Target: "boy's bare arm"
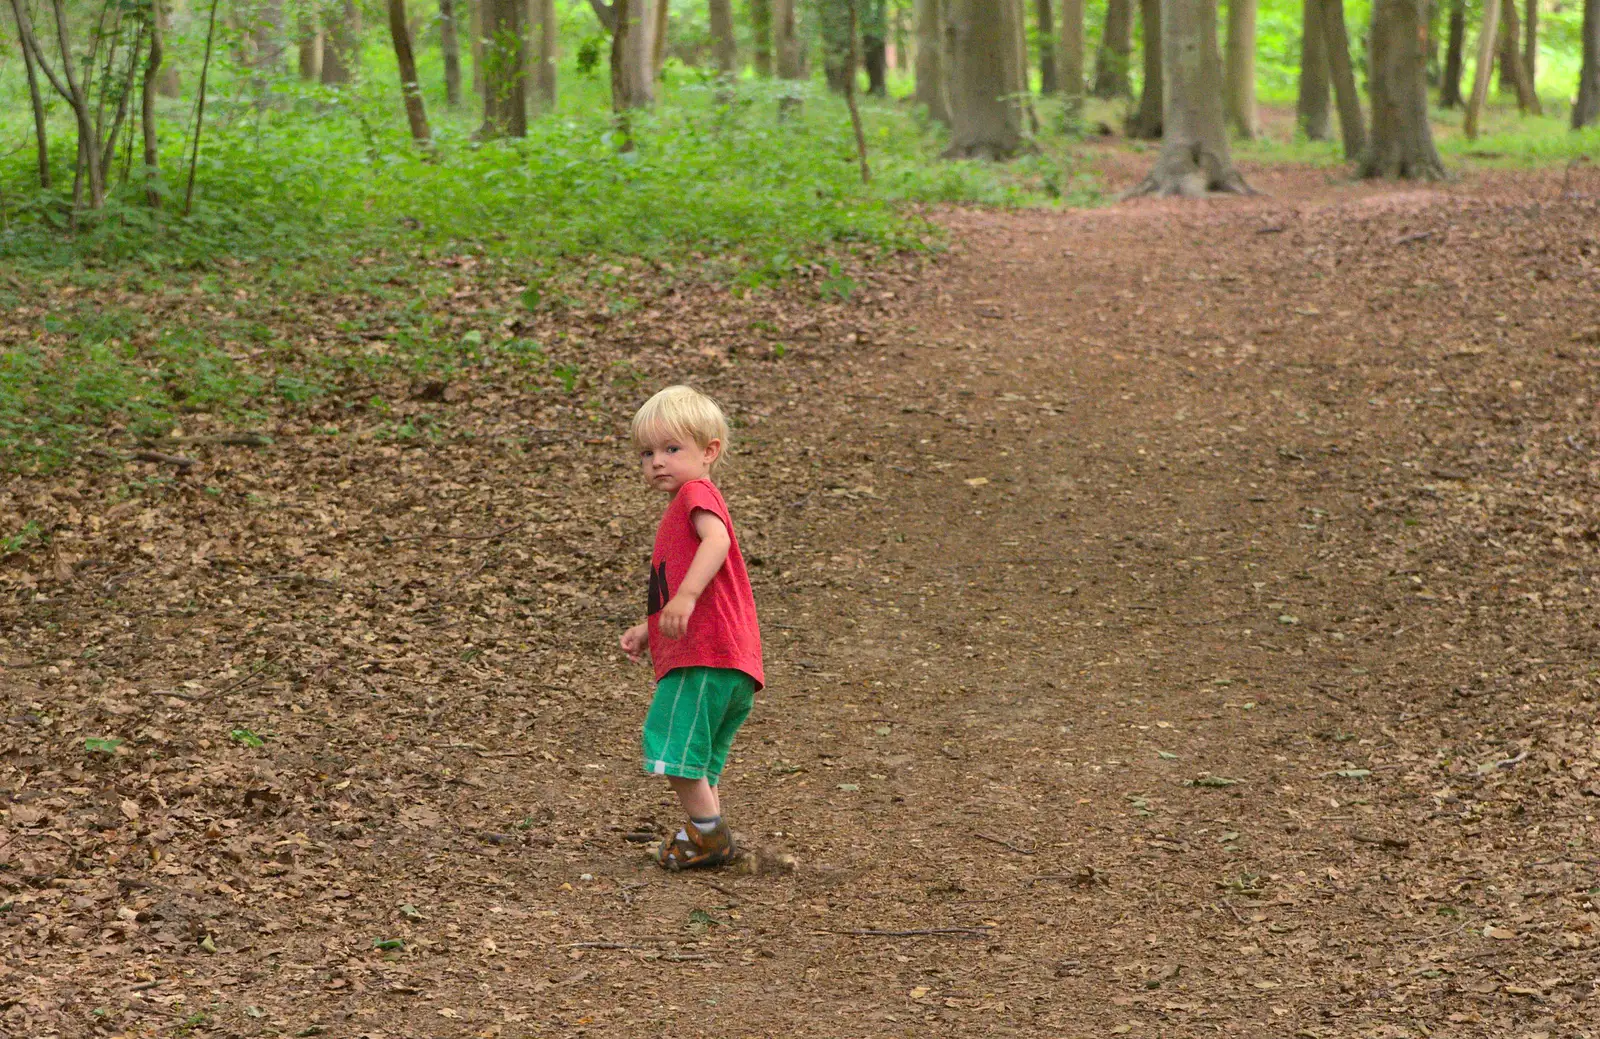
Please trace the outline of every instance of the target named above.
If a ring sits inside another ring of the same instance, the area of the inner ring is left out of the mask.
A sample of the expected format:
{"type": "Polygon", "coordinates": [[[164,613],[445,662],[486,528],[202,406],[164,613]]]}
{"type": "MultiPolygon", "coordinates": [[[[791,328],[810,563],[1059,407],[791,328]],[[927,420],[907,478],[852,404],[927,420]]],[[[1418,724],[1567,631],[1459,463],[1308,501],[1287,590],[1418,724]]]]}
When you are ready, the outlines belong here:
{"type": "Polygon", "coordinates": [[[660,613],[660,632],[668,638],[680,638],[686,633],[689,619],[697,600],[723,565],[731,548],[731,537],[724,523],[714,513],[696,508],[692,517],[700,543],[689,568],[676,593],[660,613]]]}

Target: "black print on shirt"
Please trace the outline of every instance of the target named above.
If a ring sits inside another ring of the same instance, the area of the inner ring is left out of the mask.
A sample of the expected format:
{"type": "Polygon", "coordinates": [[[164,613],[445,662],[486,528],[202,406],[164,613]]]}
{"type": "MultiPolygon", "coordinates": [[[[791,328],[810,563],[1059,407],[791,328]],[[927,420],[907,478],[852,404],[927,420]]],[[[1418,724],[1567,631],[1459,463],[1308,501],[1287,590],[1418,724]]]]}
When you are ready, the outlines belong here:
{"type": "Polygon", "coordinates": [[[663,561],[652,569],[648,589],[647,615],[652,616],[664,608],[669,598],[665,562],[663,561]]]}

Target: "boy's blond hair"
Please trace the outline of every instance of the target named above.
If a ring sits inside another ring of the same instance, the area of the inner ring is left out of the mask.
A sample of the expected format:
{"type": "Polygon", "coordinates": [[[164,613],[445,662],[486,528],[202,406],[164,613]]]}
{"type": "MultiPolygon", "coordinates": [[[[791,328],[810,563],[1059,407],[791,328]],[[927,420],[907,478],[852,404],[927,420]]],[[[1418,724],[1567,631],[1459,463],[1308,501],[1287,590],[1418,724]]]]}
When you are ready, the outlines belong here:
{"type": "Polygon", "coordinates": [[[680,439],[693,441],[703,449],[713,440],[721,441],[722,451],[713,463],[714,470],[726,454],[729,442],[729,426],[724,413],[716,400],[694,388],[684,385],[674,385],[659,391],[641,406],[632,419],[631,434],[635,446],[644,446],[649,438],[662,433],[680,439]]]}

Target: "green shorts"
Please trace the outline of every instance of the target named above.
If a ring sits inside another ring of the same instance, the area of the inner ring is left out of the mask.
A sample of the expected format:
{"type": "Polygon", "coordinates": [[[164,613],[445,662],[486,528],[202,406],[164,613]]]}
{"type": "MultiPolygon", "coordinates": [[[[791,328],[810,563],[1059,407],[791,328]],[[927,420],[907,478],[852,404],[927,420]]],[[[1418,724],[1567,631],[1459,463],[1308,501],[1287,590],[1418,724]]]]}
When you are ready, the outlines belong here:
{"type": "Polygon", "coordinates": [[[672,670],[660,679],[644,724],[642,740],[644,770],[648,773],[694,779],[706,778],[713,787],[719,782],[734,735],[752,710],[756,682],[748,675],[734,668],[686,667],[672,670]]]}

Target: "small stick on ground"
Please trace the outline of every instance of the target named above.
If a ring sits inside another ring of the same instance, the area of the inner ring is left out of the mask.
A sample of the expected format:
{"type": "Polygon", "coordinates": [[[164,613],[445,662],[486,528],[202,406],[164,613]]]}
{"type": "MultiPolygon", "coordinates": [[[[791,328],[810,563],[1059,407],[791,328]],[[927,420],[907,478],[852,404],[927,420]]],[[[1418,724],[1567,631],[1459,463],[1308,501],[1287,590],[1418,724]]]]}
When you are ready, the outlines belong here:
{"type": "Polygon", "coordinates": [[[253,671],[227,686],[214,692],[200,695],[194,698],[198,700],[205,700],[221,696],[242,687],[258,676],[282,658],[283,654],[278,653],[266,660],[253,671]]]}
{"type": "Polygon", "coordinates": [[[827,930],[821,933],[845,935],[861,937],[902,937],[956,935],[980,938],[989,938],[989,927],[947,927],[903,930],[854,929],[846,930],[827,930]]]}
{"type": "Polygon", "coordinates": [[[974,833],[973,836],[986,841],[1000,845],[1016,853],[1024,855],[1031,856],[1035,854],[1035,850],[1031,849],[1025,849],[1000,838],[984,833],[974,833]]]}

